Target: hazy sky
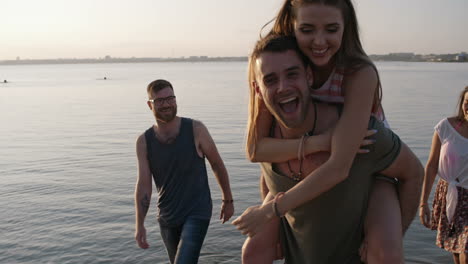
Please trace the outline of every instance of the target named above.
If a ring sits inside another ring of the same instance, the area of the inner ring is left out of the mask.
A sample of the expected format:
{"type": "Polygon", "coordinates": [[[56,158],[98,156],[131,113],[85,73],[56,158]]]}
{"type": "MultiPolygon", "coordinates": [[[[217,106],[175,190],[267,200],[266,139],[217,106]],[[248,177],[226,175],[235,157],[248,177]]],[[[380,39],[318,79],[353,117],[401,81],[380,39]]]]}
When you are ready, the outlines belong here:
{"type": "MultiPolygon", "coordinates": [[[[216,56],[247,56],[258,36],[261,26],[274,17],[283,0],[78,0],[0,0],[0,60],[14,59],[18,56],[24,59],[57,58],[94,58],[109,55],[113,57],[173,57],[197,55],[216,56]]],[[[468,52],[468,0],[354,0],[356,10],[361,28],[361,34],[365,50],[370,54],[380,54],[392,52],[414,52],[419,54],[468,52]]]]}

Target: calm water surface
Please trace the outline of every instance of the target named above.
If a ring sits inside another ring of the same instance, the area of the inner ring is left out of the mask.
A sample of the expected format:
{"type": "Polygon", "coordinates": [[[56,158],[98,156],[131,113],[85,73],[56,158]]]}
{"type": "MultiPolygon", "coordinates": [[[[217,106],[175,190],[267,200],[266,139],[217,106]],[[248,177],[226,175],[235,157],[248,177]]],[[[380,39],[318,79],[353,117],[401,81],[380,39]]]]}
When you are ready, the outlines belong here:
{"type": "MultiPolygon", "coordinates": [[[[0,80],[8,79],[9,83],[0,83],[0,209],[0,263],[168,263],[156,221],[155,194],[146,222],[150,250],[139,249],[133,240],[134,226],[133,194],[136,175],[135,138],[155,122],[146,105],[146,85],[154,79],[163,78],[172,81],[177,96],[180,115],[202,120],[215,140],[229,172],[237,216],[248,207],[259,202],[258,183],[259,168],[245,159],[243,147],[247,109],[246,63],[167,63],[0,66],[0,80]]],[[[412,149],[424,164],[427,160],[434,126],[443,117],[453,114],[459,91],[468,84],[468,64],[378,62],[384,91],[384,108],[391,126],[412,149]]],[[[200,258],[200,263],[240,263],[240,252],[244,237],[230,224],[222,224],[218,221],[221,195],[215,179],[209,170],[209,177],[214,203],[213,216],[200,258]]],[[[451,263],[451,255],[434,246],[435,232],[423,228],[419,221],[414,221],[404,240],[407,263],[451,263]]]]}

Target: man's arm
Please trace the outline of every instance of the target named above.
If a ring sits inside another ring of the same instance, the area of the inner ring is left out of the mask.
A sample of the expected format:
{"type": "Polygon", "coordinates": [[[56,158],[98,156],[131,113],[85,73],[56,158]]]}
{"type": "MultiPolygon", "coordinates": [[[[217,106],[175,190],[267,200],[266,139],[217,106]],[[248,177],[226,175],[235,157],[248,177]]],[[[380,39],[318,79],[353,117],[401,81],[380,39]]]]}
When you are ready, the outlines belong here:
{"type": "Polygon", "coordinates": [[[143,134],[138,137],[136,144],[136,148],[138,163],[138,171],[137,180],[135,188],[135,208],[136,212],[135,225],[135,239],[139,247],[145,249],[149,247],[146,238],[146,230],[144,226],[144,222],[149,208],[152,192],[152,181],[151,174],[147,157],[147,151],[146,142],[144,134],[143,134]]]}
{"type": "Polygon", "coordinates": [[[233,200],[230,186],[228,173],[226,169],[223,161],[218,151],[214,142],[205,125],[199,121],[194,120],[194,125],[195,139],[198,144],[197,144],[200,148],[201,154],[207,157],[218,183],[222,191],[222,199],[223,201],[220,216],[224,223],[230,219],[234,212],[233,200]]]}
{"type": "Polygon", "coordinates": [[[421,192],[422,181],[424,174],[424,170],[419,160],[415,155],[408,147],[407,145],[402,142],[400,153],[394,162],[386,169],[380,172],[390,177],[397,178],[400,182],[398,186],[399,192],[399,198],[401,210],[402,224],[403,235],[404,234],[413,220],[417,211],[421,192]]]}

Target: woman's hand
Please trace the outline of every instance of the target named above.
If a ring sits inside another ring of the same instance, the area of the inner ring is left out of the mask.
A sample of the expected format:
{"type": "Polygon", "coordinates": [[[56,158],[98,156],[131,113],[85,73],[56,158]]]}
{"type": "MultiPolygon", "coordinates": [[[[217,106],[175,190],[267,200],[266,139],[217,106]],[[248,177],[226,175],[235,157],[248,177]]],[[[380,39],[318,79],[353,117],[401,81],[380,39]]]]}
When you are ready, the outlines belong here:
{"type": "Polygon", "coordinates": [[[420,220],[423,225],[428,228],[430,228],[431,216],[431,211],[429,208],[428,204],[424,204],[419,207],[419,212],[420,220]]]}
{"type": "Polygon", "coordinates": [[[371,129],[373,130],[367,130],[364,138],[357,153],[360,154],[362,154],[369,153],[369,149],[363,147],[373,144],[377,141],[370,136],[373,136],[376,132],[377,134],[377,130],[371,129]]]}
{"type": "Polygon", "coordinates": [[[276,217],[273,212],[272,201],[266,203],[262,205],[252,206],[246,209],[243,214],[233,221],[232,224],[235,225],[238,230],[240,230],[243,235],[247,235],[251,237],[260,232],[264,225],[270,221],[274,217],[276,217]]]}

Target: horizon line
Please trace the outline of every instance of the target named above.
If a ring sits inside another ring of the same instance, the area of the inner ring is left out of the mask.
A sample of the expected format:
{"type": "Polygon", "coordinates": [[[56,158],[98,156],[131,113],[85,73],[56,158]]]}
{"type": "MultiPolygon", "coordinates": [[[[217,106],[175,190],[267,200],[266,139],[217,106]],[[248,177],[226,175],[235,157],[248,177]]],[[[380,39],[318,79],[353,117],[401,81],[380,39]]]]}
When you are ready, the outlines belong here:
{"type": "MultiPolygon", "coordinates": [[[[231,59],[236,58],[248,58],[248,56],[214,56],[200,55],[180,56],[176,57],[172,56],[156,57],[137,57],[133,56],[129,57],[114,57],[107,55],[103,57],[83,57],[79,58],[75,57],[66,57],[44,58],[35,59],[27,58],[21,58],[21,56],[17,56],[16,59],[4,59],[0,60],[0,62],[6,63],[4,62],[27,61],[38,61],[61,60],[117,60],[121,59],[130,60],[139,60],[153,59],[157,60],[174,59],[183,59],[187,60],[192,59],[218,59],[227,58],[231,59]]],[[[423,56],[446,55],[467,55],[467,52],[461,51],[462,52],[444,53],[435,53],[421,54],[413,52],[391,52],[384,54],[368,54],[368,56],[382,56],[391,55],[395,56],[404,55],[423,56]]]]}

